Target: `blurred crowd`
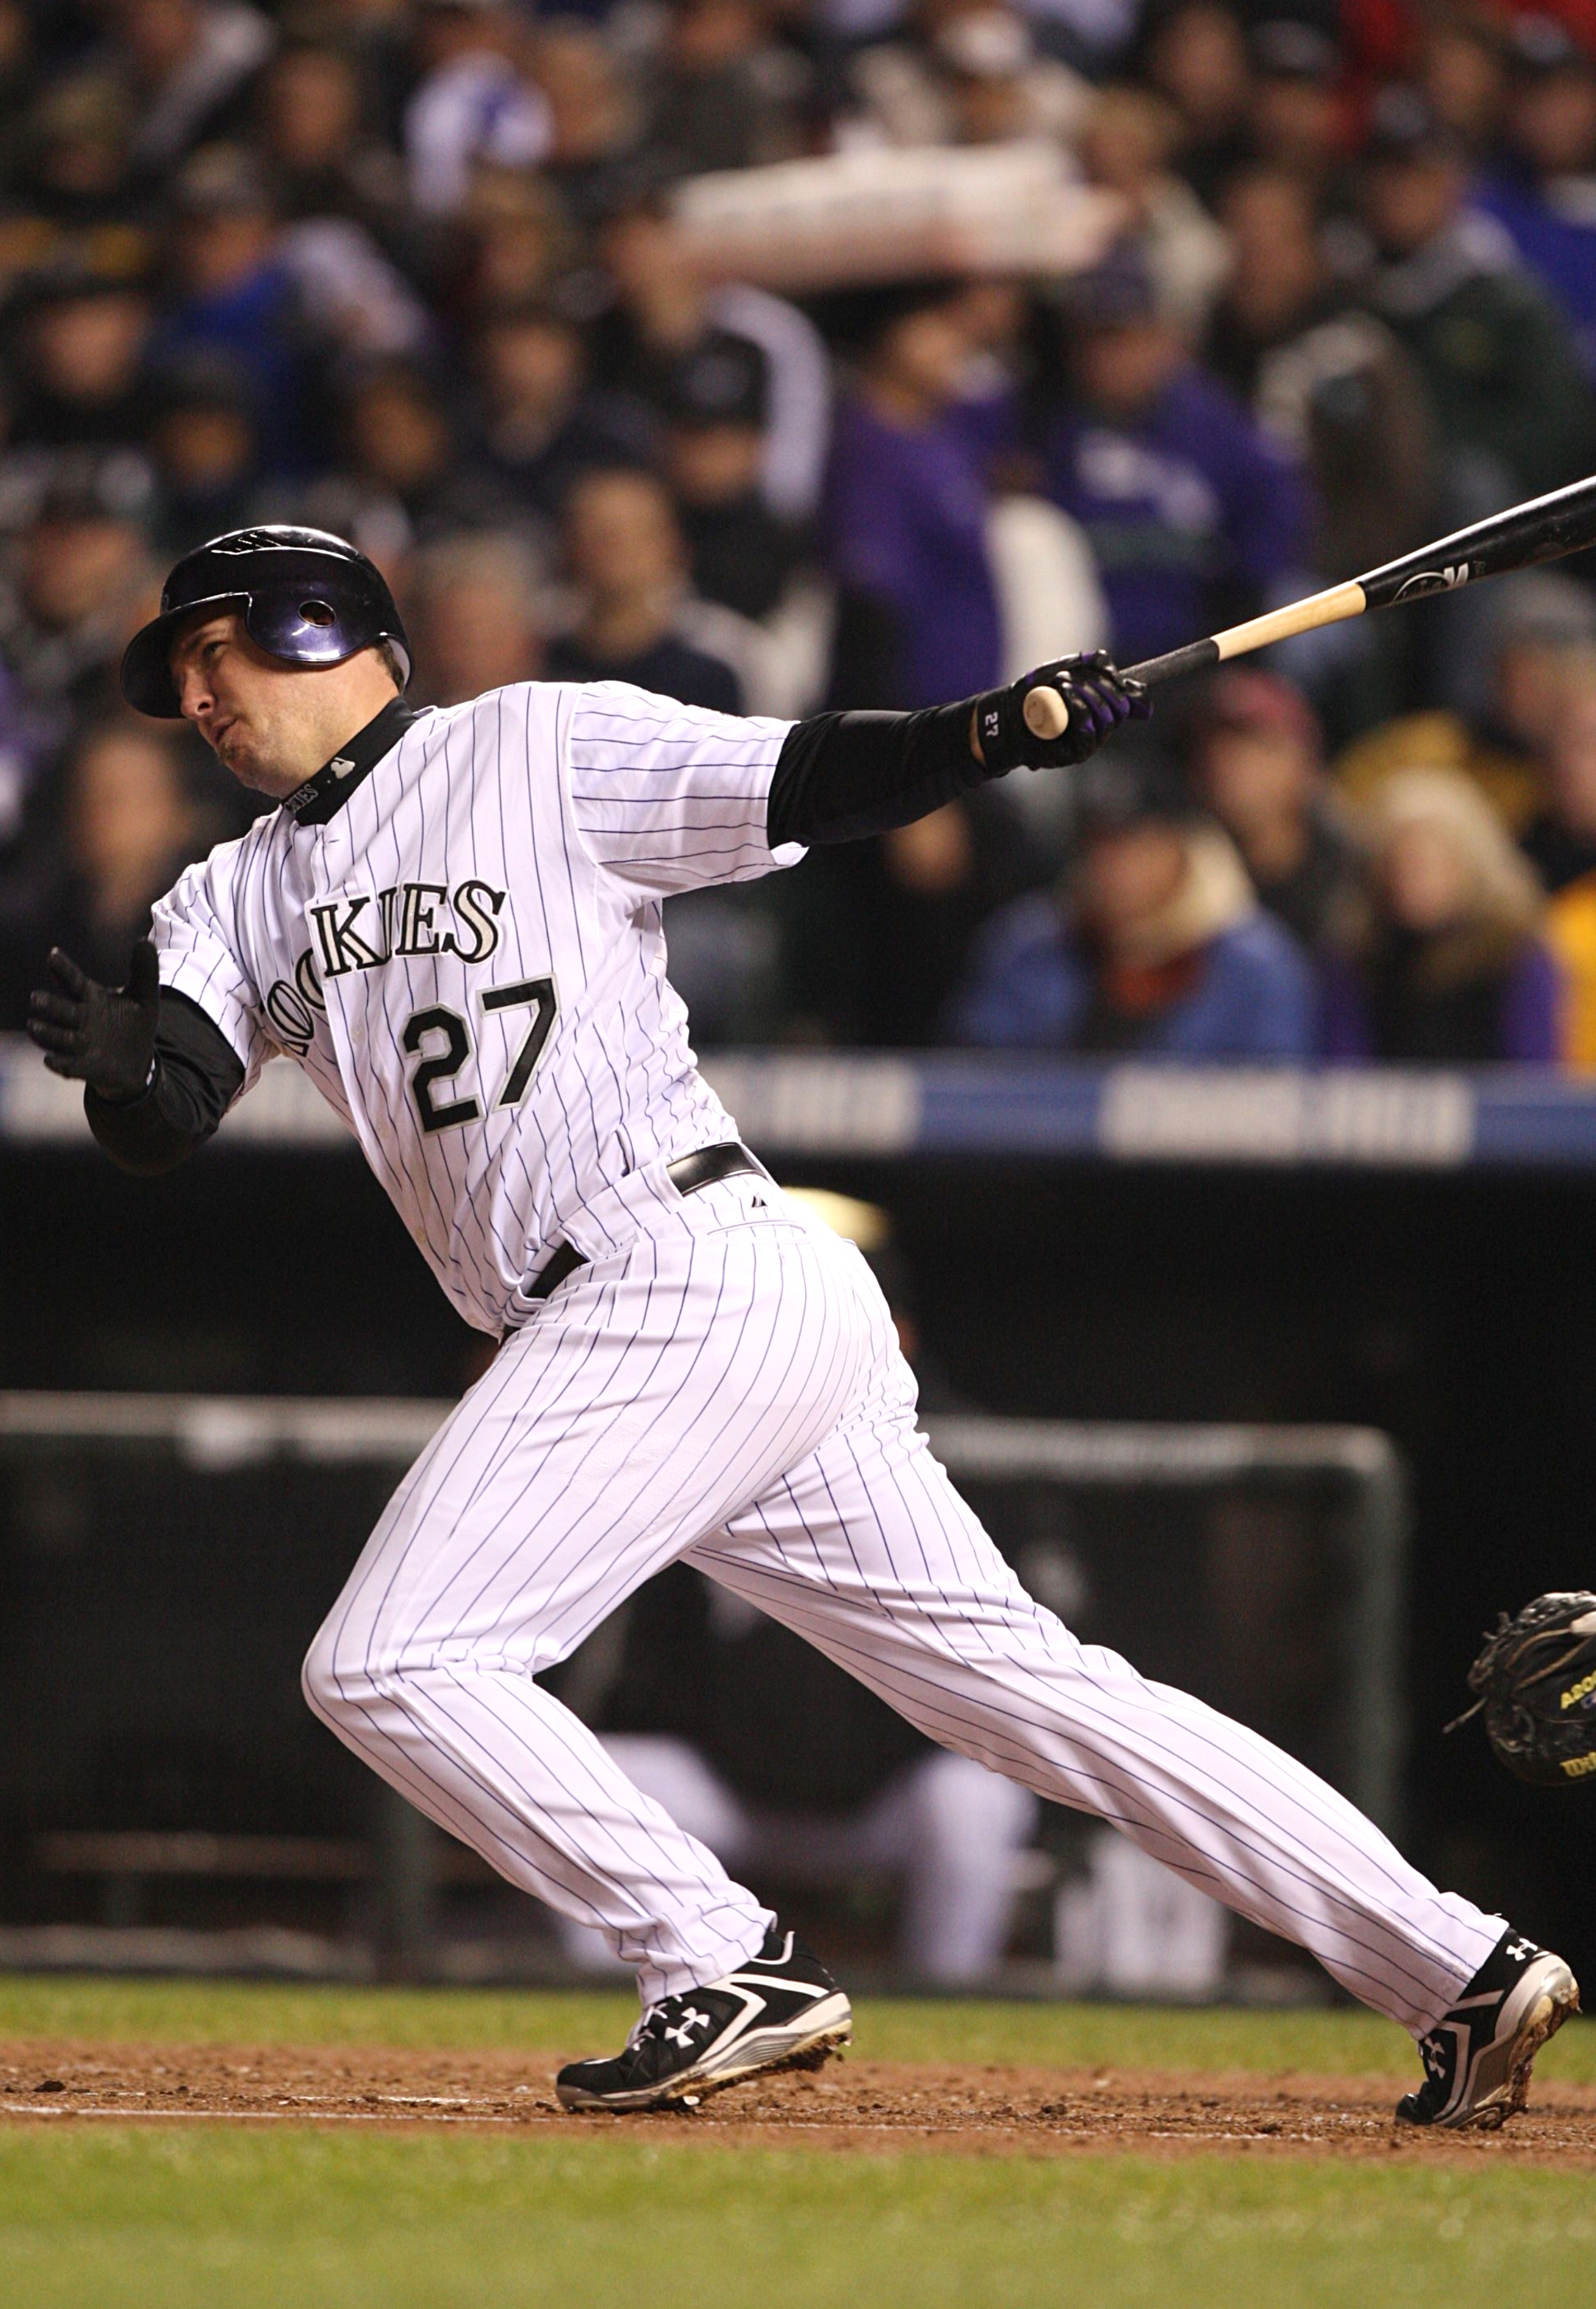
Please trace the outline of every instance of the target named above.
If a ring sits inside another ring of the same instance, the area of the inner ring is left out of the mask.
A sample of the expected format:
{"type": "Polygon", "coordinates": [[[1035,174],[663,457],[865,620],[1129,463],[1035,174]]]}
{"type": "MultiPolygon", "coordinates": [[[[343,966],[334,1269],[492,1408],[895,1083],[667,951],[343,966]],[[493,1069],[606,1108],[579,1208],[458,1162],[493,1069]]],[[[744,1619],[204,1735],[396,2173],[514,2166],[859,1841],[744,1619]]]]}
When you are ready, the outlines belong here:
{"type": "MultiPolygon", "coordinates": [[[[114,668],[177,553],[243,522],[299,520],[353,537],[391,576],[417,646],[417,697],[443,705],[522,679],[623,679],[703,706],[774,714],[924,704],[990,687],[1048,655],[1101,644],[1132,663],[1596,468],[1596,5],[1305,0],[0,0],[0,1028],[15,1026],[50,942],[117,979],[154,895],[249,811],[188,734],[125,713],[114,668]],[[1073,274],[921,273],[786,294],[711,265],[684,221],[684,184],[807,157],[1014,143],[1048,146],[1069,180],[1109,195],[1114,229],[1073,274]]],[[[1186,694],[1076,780],[1022,773],[888,838],[815,856],[801,874],[670,902],[672,965],[702,1042],[973,1043],[1094,1054],[1596,1064],[1596,577],[1575,562],[1303,637],[1186,694]]]]}

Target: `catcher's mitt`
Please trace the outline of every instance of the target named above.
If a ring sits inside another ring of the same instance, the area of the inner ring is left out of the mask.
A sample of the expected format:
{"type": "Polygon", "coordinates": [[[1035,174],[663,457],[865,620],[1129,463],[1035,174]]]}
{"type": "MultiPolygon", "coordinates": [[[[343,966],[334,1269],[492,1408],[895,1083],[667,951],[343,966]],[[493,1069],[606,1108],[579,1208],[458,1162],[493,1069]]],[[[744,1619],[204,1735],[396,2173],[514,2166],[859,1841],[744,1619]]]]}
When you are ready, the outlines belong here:
{"type": "Polygon", "coordinates": [[[1596,1784],[1596,1591],[1543,1594],[1511,1618],[1504,1613],[1469,1671],[1467,1682],[1477,1700],[1456,1723],[1483,1710],[1488,1738],[1498,1759],[1514,1775],[1539,1785],[1560,1786],[1589,1777],[1596,1784]]]}

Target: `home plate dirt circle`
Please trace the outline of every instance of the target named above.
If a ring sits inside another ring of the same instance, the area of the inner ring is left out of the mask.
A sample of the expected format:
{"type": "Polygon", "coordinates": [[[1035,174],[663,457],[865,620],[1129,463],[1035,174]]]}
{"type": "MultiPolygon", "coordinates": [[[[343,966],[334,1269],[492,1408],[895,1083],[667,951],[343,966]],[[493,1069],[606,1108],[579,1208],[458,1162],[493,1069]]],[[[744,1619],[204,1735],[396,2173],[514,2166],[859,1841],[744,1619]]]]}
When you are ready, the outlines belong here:
{"type": "Polygon", "coordinates": [[[30,2040],[0,2045],[0,2122],[213,2121],[522,2129],[582,2141],[635,2136],[641,2127],[697,2144],[1045,2156],[1077,2153],[1326,2155],[1426,2160],[1506,2157],[1514,2162],[1596,2163],[1596,2088],[1549,2081],[1534,2089],[1530,2110],[1498,2134],[1418,2134],[1392,2122],[1399,2085],[1385,2078],[1019,2068],[845,2059],[818,2073],[755,2081],[705,2100],[699,2108],[645,2117],[572,2116],[558,2110],[551,2083],[558,2061],[545,2053],[420,2051],[380,2047],[185,2046],[30,2040]]]}

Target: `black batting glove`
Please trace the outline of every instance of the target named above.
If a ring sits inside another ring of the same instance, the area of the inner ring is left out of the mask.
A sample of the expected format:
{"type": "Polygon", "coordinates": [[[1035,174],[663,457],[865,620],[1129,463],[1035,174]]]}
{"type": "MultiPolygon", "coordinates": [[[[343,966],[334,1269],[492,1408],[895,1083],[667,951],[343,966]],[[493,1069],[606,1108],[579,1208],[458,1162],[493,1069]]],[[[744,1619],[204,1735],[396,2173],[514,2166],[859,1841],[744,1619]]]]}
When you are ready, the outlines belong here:
{"type": "Polygon", "coordinates": [[[974,726],[983,763],[993,773],[1019,767],[1075,766],[1087,759],[1119,725],[1130,720],[1146,720],[1152,708],[1143,684],[1117,670],[1102,651],[1057,660],[1031,671],[1005,688],[976,699],[974,726]],[[1068,717],[1060,735],[1039,736],[1026,720],[1026,701],[1037,692],[1056,694],[1068,717]]]}
{"type": "Polygon", "coordinates": [[[107,1100],[125,1103],[142,1096],[153,1077],[160,987],[158,957],[153,944],[144,939],[132,948],[127,985],[119,990],[95,982],[61,947],[53,948],[47,959],[57,987],[33,992],[27,1027],[50,1070],[63,1077],[83,1081],[107,1100]]]}

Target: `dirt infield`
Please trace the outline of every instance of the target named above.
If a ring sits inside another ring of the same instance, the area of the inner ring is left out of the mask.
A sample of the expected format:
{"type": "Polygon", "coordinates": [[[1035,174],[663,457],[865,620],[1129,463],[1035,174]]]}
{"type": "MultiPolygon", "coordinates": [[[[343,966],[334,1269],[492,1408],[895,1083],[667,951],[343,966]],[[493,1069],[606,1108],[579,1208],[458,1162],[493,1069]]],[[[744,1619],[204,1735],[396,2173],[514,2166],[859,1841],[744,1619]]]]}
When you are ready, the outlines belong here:
{"type": "Polygon", "coordinates": [[[1308,2076],[1065,2070],[842,2061],[823,2071],[741,2087],[688,2112],[649,2117],[567,2116],[556,2107],[550,2083],[556,2063],[545,2054],[82,2044],[32,2040],[0,2046],[0,2123],[118,2119],[543,2129],[591,2139],[651,2126],[702,2144],[839,2149],[927,2149],[967,2155],[1132,2151],[1160,2156],[1212,2151],[1442,2160],[1506,2157],[1516,2163],[1596,2163],[1596,2088],[1549,2080],[1534,2094],[1530,2110],[1499,2135],[1419,2135],[1392,2123],[1393,2087],[1388,2080],[1308,2076]]]}

